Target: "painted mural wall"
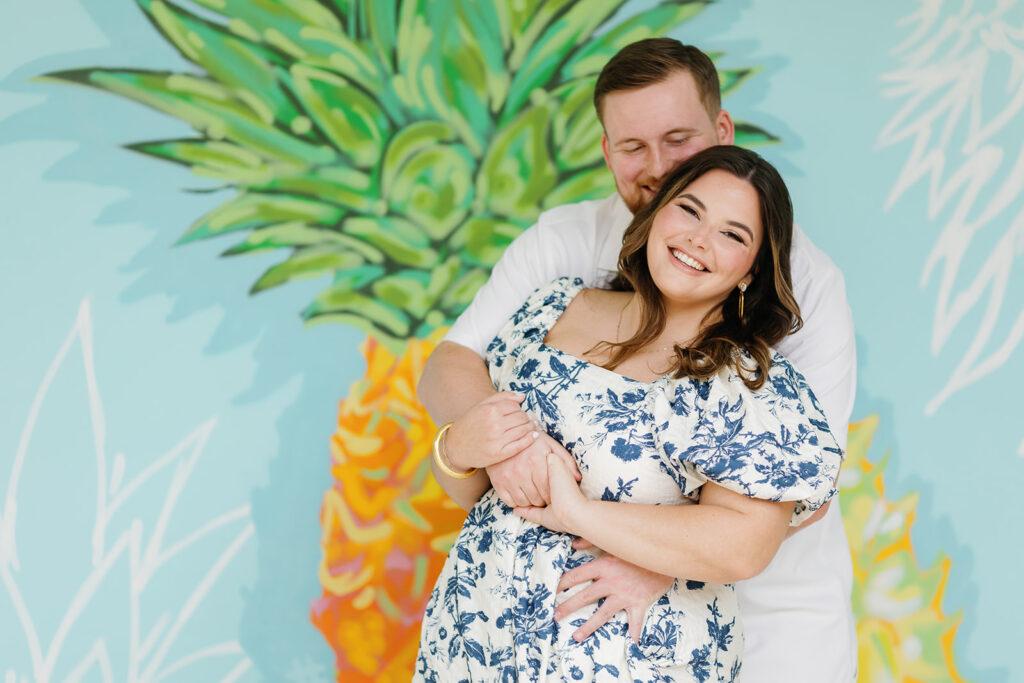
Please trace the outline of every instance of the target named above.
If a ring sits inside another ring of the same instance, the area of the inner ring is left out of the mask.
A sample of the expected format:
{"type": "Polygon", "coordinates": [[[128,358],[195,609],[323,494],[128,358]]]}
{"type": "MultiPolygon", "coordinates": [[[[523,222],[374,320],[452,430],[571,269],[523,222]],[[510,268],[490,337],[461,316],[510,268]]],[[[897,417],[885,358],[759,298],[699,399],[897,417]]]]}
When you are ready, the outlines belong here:
{"type": "Polygon", "coordinates": [[[858,336],[858,396],[841,485],[842,510],[854,561],[861,681],[1023,681],[1013,619],[1024,605],[1018,490],[1024,482],[1024,432],[1017,386],[1024,377],[1024,3],[1011,1],[731,2],[212,0],[43,0],[0,6],[0,450],[0,676],[3,681],[408,681],[416,649],[420,613],[463,516],[431,478],[426,457],[435,428],[413,393],[424,360],[508,244],[544,208],[611,192],[589,96],[601,65],[622,45],[650,35],[672,35],[714,55],[741,144],[757,147],[788,179],[800,225],[844,271],[858,336]]]}

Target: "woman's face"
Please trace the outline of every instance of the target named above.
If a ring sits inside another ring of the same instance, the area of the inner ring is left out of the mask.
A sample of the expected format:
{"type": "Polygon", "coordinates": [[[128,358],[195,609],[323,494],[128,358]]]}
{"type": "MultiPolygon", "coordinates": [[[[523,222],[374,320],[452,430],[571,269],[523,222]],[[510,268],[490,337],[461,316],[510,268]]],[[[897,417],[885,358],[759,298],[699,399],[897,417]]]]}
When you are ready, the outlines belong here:
{"type": "Polygon", "coordinates": [[[664,298],[666,309],[699,307],[708,310],[720,304],[741,281],[749,283],[753,277],[750,273],[763,239],[759,199],[756,191],[749,183],[723,170],[715,169],[704,174],[683,189],[678,195],[655,214],[647,244],[647,258],[652,278],[664,298]]]}

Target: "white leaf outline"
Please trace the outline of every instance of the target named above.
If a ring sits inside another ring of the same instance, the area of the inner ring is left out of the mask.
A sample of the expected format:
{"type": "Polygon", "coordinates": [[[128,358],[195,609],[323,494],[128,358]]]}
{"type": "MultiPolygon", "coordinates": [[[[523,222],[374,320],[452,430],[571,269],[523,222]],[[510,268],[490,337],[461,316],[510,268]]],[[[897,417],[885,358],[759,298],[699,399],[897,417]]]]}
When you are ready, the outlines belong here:
{"type": "MultiPolygon", "coordinates": [[[[242,505],[215,517],[169,546],[163,547],[163,535],[177,503],[215,427],[217,418],[210,418],[130,480],[124,483],[124,458],[119,452],[114,459],[114,473],[107,491],[106,420],[95,371],[91,308],[88,298],[80,303],[75,323],[48,368],[35,395],[20,438],[10,474],[0,522],[0,581],[10,597],[29,652],[34,682],[50,683],[68,636],[113,567],[127,554],[129,565],[129,661],[126,667],[129,683],[158,682],[195,663],[215,657],[232,657],[238,660],[221,681],[235,682],[252,666],[237,640],[206,646],[169,664],[163,663],[175,641],[215,583],[254,533],[249,505],[242,505]],[[15,574],[20,570],[16,543],[18,486],[36,424],[49,391],[77,341],[80,345],[85,374],[97,474],[97,500],[91,540],[91,570],[75,591],[45,652],[30,612],[17,585],[15,574]],[[239,528],[172,617],[165,613],[157,617],[149,633],[142,637],[139,603],[144,590],[161,567],[215,530],[231,525],[239,528]],[[115,514],[143,484],[172,465],[176,464],[153,531],[143,548],[143,524],[136,517],[107,549],[107,529],[115,514]]],[[[96,637],[87,653],[62,680],[73,683],[96,671],[106,683],[113,683],[113,669],[104,637],[96,637]]],[[[6,683],[27,680],[8,668],[4,677],[6,683]]]]}
{"type": "Polygon", "coordinates": [[[937,270],[939,279],[933,316],[931,354],[936,357],[967,314],[980,309],[982,318],[973,338],[942,387],[925,405],[925,414],[934,414],[949,397],[1004,365],[1024,338],[1024,301],[1007,295],[1012,270],[1024,252],[1024,208],[1007,221],[1007,227],[970,283],[957,293],[953,287],[962,269],[962,258],[977,233],[998,219],[1024,191],[1024,144],[1007,174],[999,176],[1007,149],[988,142],[1019,118],[1024,106],[1024,50],[1013,41],[1024,42],[1024,27],[1013,27],[1004,19],[1014,2],[999,0],[988,14],[976,10],[971,0],[965,0],[959,11],[941,21],[942,0],[920,0],[920,8],[900,23],[914,26],[911,35],[892,52],[901,57],[903,65],[881,77],[889,85],[882,95],[907,100],[878,136],[879,148],[910,140],[913,145],[885,204],[886,211],[911,187],[924,177],[928,179],[928,218],[933,221],[949,202],[954,203],[950,217],[930,251],[919,284],[925,289],[937,270]],[[1009,60],[1006,106],[983,123],[982,100],[985,77],[995,57],[1009,60]],[[1005,339],[983,358],[999,319],[1014,315],[1008,308],[1018,304],[1022,306],[1005,339]],[[957,151],[963,154],[963,161],[943,179],[947,158],[957,151]],[[965,137],[959,151],[953,144],[954,133],[965,137]],[[994,188],[986,202],[979,201],[980,191],[994,188]]]}

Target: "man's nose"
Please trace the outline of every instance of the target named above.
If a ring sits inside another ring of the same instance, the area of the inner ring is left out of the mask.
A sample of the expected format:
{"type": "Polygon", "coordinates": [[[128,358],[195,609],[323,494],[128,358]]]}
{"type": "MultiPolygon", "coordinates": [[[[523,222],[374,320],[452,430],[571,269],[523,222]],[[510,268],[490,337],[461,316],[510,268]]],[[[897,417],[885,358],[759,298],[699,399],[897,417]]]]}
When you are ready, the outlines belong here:
{"type": "Polygon", "coordinates": [[[666,175],[672,171],[675,165],[675,159],[665,151],[655,146],[649,155],[648,170],[649,175],[654,179],[660,182],[666,175]]]}

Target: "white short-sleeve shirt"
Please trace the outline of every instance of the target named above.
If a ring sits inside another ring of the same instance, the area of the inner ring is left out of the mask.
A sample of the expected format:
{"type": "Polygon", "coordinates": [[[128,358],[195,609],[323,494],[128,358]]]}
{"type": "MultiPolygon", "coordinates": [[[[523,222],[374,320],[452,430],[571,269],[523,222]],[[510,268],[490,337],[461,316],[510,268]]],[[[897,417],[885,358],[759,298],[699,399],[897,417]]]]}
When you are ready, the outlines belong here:
{"type": "MultiPolygon", "coordinates": [[[[852,565],[837,499],[822,520],[786,539],[768,568],[755,578],[736,584],[746,638],[742,676],[743,683],[791,682],[804,683],[850,682],[856,678],[856,631],[851,609],[852,565]]],[[[623,233],[633,216],[617,194],[607,198],[556,207],[544,213],[508,247],[487,281],[444,339],[466,346],[484,357],[487,346],[506,321],[534,289],[561,276],[581,277],[590,286],[603,286],[615,272],[623,233]]],[[[842,274],[825,253],[816,248],[796,225],[790,257],[794,291],[804,322],[803,328],[776,346],[805,377],[821,404],[840,446],[845,449],[848,425],[854,399],[856,358],[853,326],[842,274]]]]}

